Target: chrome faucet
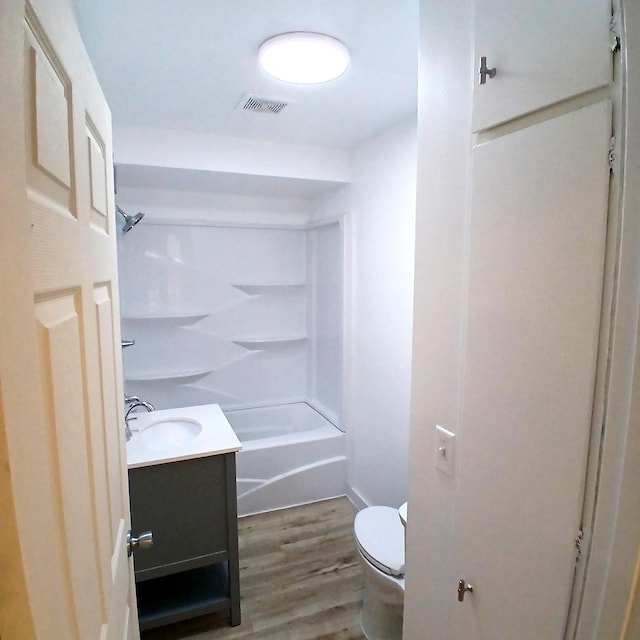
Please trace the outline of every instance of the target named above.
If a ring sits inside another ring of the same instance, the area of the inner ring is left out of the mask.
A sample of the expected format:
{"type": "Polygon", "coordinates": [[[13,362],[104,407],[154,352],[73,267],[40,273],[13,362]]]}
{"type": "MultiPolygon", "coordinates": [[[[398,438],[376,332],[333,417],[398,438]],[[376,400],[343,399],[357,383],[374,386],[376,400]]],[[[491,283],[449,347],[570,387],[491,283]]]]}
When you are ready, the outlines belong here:
{"type": "Polygon", "coordinates": [[[149,412],[154,411],[155,407],[150,403],[141,400],[136,396],[125,396],[125,405],[130,405],[125,414],[125,435],[127,443],[132,438],[132,432],[129,425],[129,421],[137,419],[137,418],[130,415],[133,411],[141,407],[145,408],[149,412]]]}

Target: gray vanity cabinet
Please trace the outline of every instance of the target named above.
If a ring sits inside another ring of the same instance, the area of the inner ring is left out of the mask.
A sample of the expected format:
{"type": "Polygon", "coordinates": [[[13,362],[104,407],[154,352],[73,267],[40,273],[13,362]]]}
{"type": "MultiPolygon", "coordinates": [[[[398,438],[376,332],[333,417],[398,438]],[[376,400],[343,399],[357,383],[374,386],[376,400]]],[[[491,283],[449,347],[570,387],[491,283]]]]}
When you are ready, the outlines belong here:
{"type": "Polygon", "coordinates": [[[134,536],[150,529],[153,533],[153,547],[135,552],[134,562],[140,626],[143,630],[225,609],[229,612],[231,625],[240,624],[240,613],[235,452],[130,469],[129,476],[132,528],[134,536]]]}

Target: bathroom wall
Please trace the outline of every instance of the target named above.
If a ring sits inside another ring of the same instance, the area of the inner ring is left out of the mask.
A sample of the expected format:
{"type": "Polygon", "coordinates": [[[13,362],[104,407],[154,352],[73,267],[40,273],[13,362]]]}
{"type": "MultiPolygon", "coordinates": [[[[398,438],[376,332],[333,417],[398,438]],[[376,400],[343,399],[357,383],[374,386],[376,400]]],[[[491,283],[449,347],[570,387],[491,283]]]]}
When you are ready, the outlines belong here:
{"type": "MultiPolygon", "coordinates": [[[[282,372],[271,368],[270,392],[259,396],[265,402],[293,399],[304,385],[306,395],[333,421],[346,428],[349,437],[350,495],[357,504],[399,504],[406,500],[412,317],[416,142],[416,120],[410,119],[397,124],[347,154],[343,152],[316,154],[318,195],[305,198],[259,197],[250,182],[244,196],[214,192],[187,192],[170,165],[186,159],[165,144],[167,137],[126,131],[128,139],[117,142],[116,161],[156,163],[156,167],[135,174],[136,181],[119,178],[118,203],[128,211],[147,210],[148,217],[121,240],[121,258],[126,261],[124,247],[152,255],[157,247],[145,247],[147,230],[160,236],[172,227],[163,225],[180,218],[192,231],[182,231],[186,260],[196,259],[190,243],[210,262],[203,279],[212,287],[227,254],[234,251],[234,241],[218,246],[209,242],[211,217],[229,230],[235,225],[305,229],[303,267],[297,266],[286,276],[293,281],[296,272],[305,276],[307,286],[280,296],[283,301],[281,320],[298,318],[294,298],[306,304],[306,339],[295,346],[306,355],[295,361],[292,343],[282,372]],[[144,148],[155,139],[169,156],[158,159],[144,148]],[[277,381],[293,380],[289,395],[274,388],[277,381]],[[148,188],[160,175],[163,185],[148,188]]],[[[218,350],[220,361],[231,363],[198,379],[166,382],[127,381],[127,391],[145,393],[156,387],[160,405],[218,400],[223,405],[241,405],[250,397],[225,383],[226,374],[242,370],[247,374],[237,376],[256,388],[261,384],[248,367],[268,357],[288,353],[272,348],[241,357],[231,332],[213,328],[218,319],[253,309],[262,314],[258,305],[267,303],[264,295],[252,298],[230,285],[241,277],[228,274],[222,291],[211,289],[217,302],[233,306],[179,329],[186,337],[206,331],[209,353],[218,350]],[[217,339],[222,335],[228,343],[224,354],[217,339]]],[[[123,336],[168,345],[172,341],[149,321],[137,335],[126,336],[130,323],[124,320],[123,336]]],[[[202,165],[223,173],[222,159],[189,139],[194,156],[215,155],[211,158],[200,157],[202,165]]],[[[138,346],[124,352],[126,370],[134,367],[138,346]]],[[[256,147],[262,169],[269,165],[267,149],[256,147]]],[[[141,296],[153,273],[143,271],[141,296]]],[[[137,271],[122,265],[123,281],[137,271]]],[[[203,177],[195,162],[189,161],[201,185],[203,177]]],[[[284,156],[293,168],[295,157],[305,150],[284,156]]],[[[301,165],[307,181],[312,173],[307,163],[301,165]]],[[[135,304],[136,294],[124,302],[123,309],[135,304]]],[[[274,250],[273,259],[277,265],[279,251],[274,250]]],[[[252,338],[258,337],[256,328],[251,327],[252,338]]],[[[265,264],[265,279],[271,266],[265,264]]],[[[256,175],[255,186],[263,179],[256,175]]]]}
{"type": "Polygon", "coordinates": [[[352,185],[315,203],[312,219],[330,218],[345,210],[350,211],[345,218],[348,327],[346,337],[346,373],[349,383],[346,390],[345,419],[348,425],[351,497],[358,504],[400,505],[407,498],[409,410],[410,402],[416,159],[416,126],[414,118],[398,124],[353,150],[352,185]]]}

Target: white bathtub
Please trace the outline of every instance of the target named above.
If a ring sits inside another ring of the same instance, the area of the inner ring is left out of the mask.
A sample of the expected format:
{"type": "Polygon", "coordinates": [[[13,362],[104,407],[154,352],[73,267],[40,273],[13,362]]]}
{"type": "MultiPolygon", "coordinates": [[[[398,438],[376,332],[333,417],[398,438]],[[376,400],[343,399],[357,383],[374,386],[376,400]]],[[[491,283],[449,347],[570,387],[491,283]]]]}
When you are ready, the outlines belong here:
{"type": "Polygon", "coordinates": [[[242,449],[237,455],[238,515],[242,516],[306,503],[342,495],[346,492],[346,472],[345,435],[305,402],[282,405],[235,410],[225,410],[225,415],[242,444],[242,449]]]}

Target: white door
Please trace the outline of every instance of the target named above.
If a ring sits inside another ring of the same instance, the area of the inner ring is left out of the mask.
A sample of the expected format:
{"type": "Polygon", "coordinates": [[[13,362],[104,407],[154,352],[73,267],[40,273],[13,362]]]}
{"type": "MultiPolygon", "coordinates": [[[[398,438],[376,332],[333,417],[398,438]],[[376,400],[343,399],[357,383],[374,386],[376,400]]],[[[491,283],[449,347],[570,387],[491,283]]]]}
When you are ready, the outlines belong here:
{"type": "Polygon", "coordinates": [[[110,114],[77,32],[70,4],[67,0],[4,0],[0,6],[3,74],[0,103],[0,165],[2,172],[0,271],[2,278],[2,312],[0,322],[0,410],[3,429],[0,456],[11,509],[3,511],[3,543],[12,542],[11,555],[16,558],[0,599],[0,634],[4,640],[84,640],[138,638],[131,565],[126,554],[126,534],[129,527],[128,492],[121,411],[122,395],[119,334],[110,114]]]}
{"type": "Polygon", "coordinates": [[[608,86],[611,76],[611,64],[609,26],[611,11],[611,0],[540,0],[525,2],[509,0],[475,0],[475,67],[478,72],[482,56],[486,57],[487,67],[496,69],[495,77],[486,79],[486,84],[476,87],[473,97],[473,131],[480,131],[571,97],[608,86]]]}
{"type": "MultiPolygon", "coordinates": [[[[459,451],[461,464],[456,509],[456,578],[471,584],[475,591],[453,606],[453,637],[474,640],[561,640],[569,605],[576,554],[575,539],[579,530],[595,378],[607,219],[611,106],[607,100],[477,146],[472,153],[472,200],[470,222],[463,410],[459,451]]],[[[451,598],[456,598],[456,584],[451,584],[451,598]]]]}

